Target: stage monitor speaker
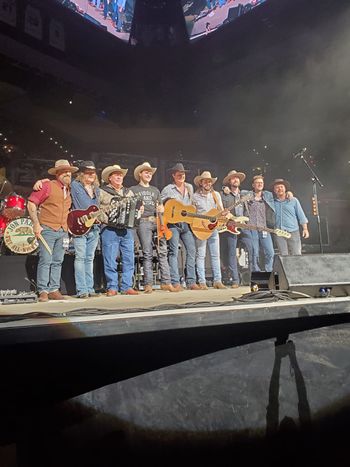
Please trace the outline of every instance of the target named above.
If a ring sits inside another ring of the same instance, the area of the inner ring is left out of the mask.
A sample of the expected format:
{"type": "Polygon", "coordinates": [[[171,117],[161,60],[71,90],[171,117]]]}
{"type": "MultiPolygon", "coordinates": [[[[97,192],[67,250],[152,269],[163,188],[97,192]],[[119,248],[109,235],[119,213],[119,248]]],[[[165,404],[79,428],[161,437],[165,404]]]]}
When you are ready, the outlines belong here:
{"type": "Polygon", "coordinates": [[[313,297],[332,296],[345,296],[350,295],[350,254],[314,254],[298,256],[284,256],[276,255],[274,259],[273,270],[269,283],[269,288],[279,290],[289,290],[304,293],[313,297]]]}
{"type": "Polygon", "coordinates": [[[271,276],[271,272],[267,272],[263,271],[261,272],[252,272],[251,275],[251,279],[250,286],[252,291],[264,290],[268,290],[269,288],[269,281],[271,276]]]}

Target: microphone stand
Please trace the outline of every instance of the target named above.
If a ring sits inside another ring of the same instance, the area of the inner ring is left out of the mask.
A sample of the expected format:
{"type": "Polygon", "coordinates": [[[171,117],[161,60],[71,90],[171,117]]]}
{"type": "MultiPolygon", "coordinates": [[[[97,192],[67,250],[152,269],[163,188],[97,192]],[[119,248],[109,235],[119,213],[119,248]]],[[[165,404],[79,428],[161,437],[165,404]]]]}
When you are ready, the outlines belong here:
{"type": "Polygon", "coordinates": [[[316,214],[318,229],[319,239],[320,249],[320,253],[323,254],[324,253],[323,246],[322,235],[320,218],[319,211],[319,204],[317,190],[317,183],[321,188],[324,187],[324,186],[315,172],[308,162],[305,158],[303,154],[302,155],[301,153],[300,158],[305,164],[308,168],[312,175],[311,179],[313,186],[312,191],[313,195],[313,199],[315,203],[316,209],[316,214]]]}

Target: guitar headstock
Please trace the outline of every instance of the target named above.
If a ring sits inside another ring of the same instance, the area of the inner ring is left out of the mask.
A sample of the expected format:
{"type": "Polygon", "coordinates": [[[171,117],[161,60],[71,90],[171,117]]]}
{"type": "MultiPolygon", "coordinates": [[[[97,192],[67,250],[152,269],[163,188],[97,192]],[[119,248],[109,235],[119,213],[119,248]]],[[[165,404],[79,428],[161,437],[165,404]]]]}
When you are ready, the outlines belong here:
{"type": "Polygon", "coordinates": [[[254,199],[254,195],[253,193],[249,193],[241,197],[239,201],[241,202],[239,203],[244,203],[253,199],[254,199]]]}
{"type": "Polygon", "coordinates": [[[280,229],[274,229],[274,233],[278,236],[286,238],[291,238],[291,233],[288,232],[280,229]]]}

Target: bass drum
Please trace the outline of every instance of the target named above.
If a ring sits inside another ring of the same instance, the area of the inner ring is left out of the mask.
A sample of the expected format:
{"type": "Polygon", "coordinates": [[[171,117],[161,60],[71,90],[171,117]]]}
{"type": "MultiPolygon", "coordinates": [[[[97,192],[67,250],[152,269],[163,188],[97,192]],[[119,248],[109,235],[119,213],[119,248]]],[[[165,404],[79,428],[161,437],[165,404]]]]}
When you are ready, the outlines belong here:
{"type": "Polygon", "coordinates": [[[3,216],[0,215],[0,237],[3,237],[4,233],[5,230],[8,223],[7,219],[3,216]]]}
{"type": "Polygon", "coordinates": [[[18,254],[30,254],[37,250],[38,246],[38,242],[34,234],[32,221],[26,217],[22,217],[24,218],[15,219],[8,223],[4,232],[4,242],[7,248],[12,252],[18,254]]]}
{"type": "Polygon", "coordinates": [[[2,215],[9,220],[11,220],[23,217],[25,215],[26,207],[26,202],[24,198],[16,194],[14,194],[5,198],[4,205],[2,211],[2,215]]]}

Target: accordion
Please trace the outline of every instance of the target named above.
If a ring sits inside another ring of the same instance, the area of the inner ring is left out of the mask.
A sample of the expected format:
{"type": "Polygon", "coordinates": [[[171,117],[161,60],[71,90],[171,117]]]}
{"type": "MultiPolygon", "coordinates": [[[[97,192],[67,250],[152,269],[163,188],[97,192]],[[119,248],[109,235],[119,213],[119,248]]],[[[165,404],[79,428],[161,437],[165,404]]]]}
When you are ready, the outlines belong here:
{"type": "Polygon", "coordinates": [[[111,201],[110,208],[108,216],[108,226],[113,227],[119,229],[136,227],[140,222],[141,212],[140,214],[140,209],[142,205],[142,200],[136,197],[113,197],[111,201]]]}

